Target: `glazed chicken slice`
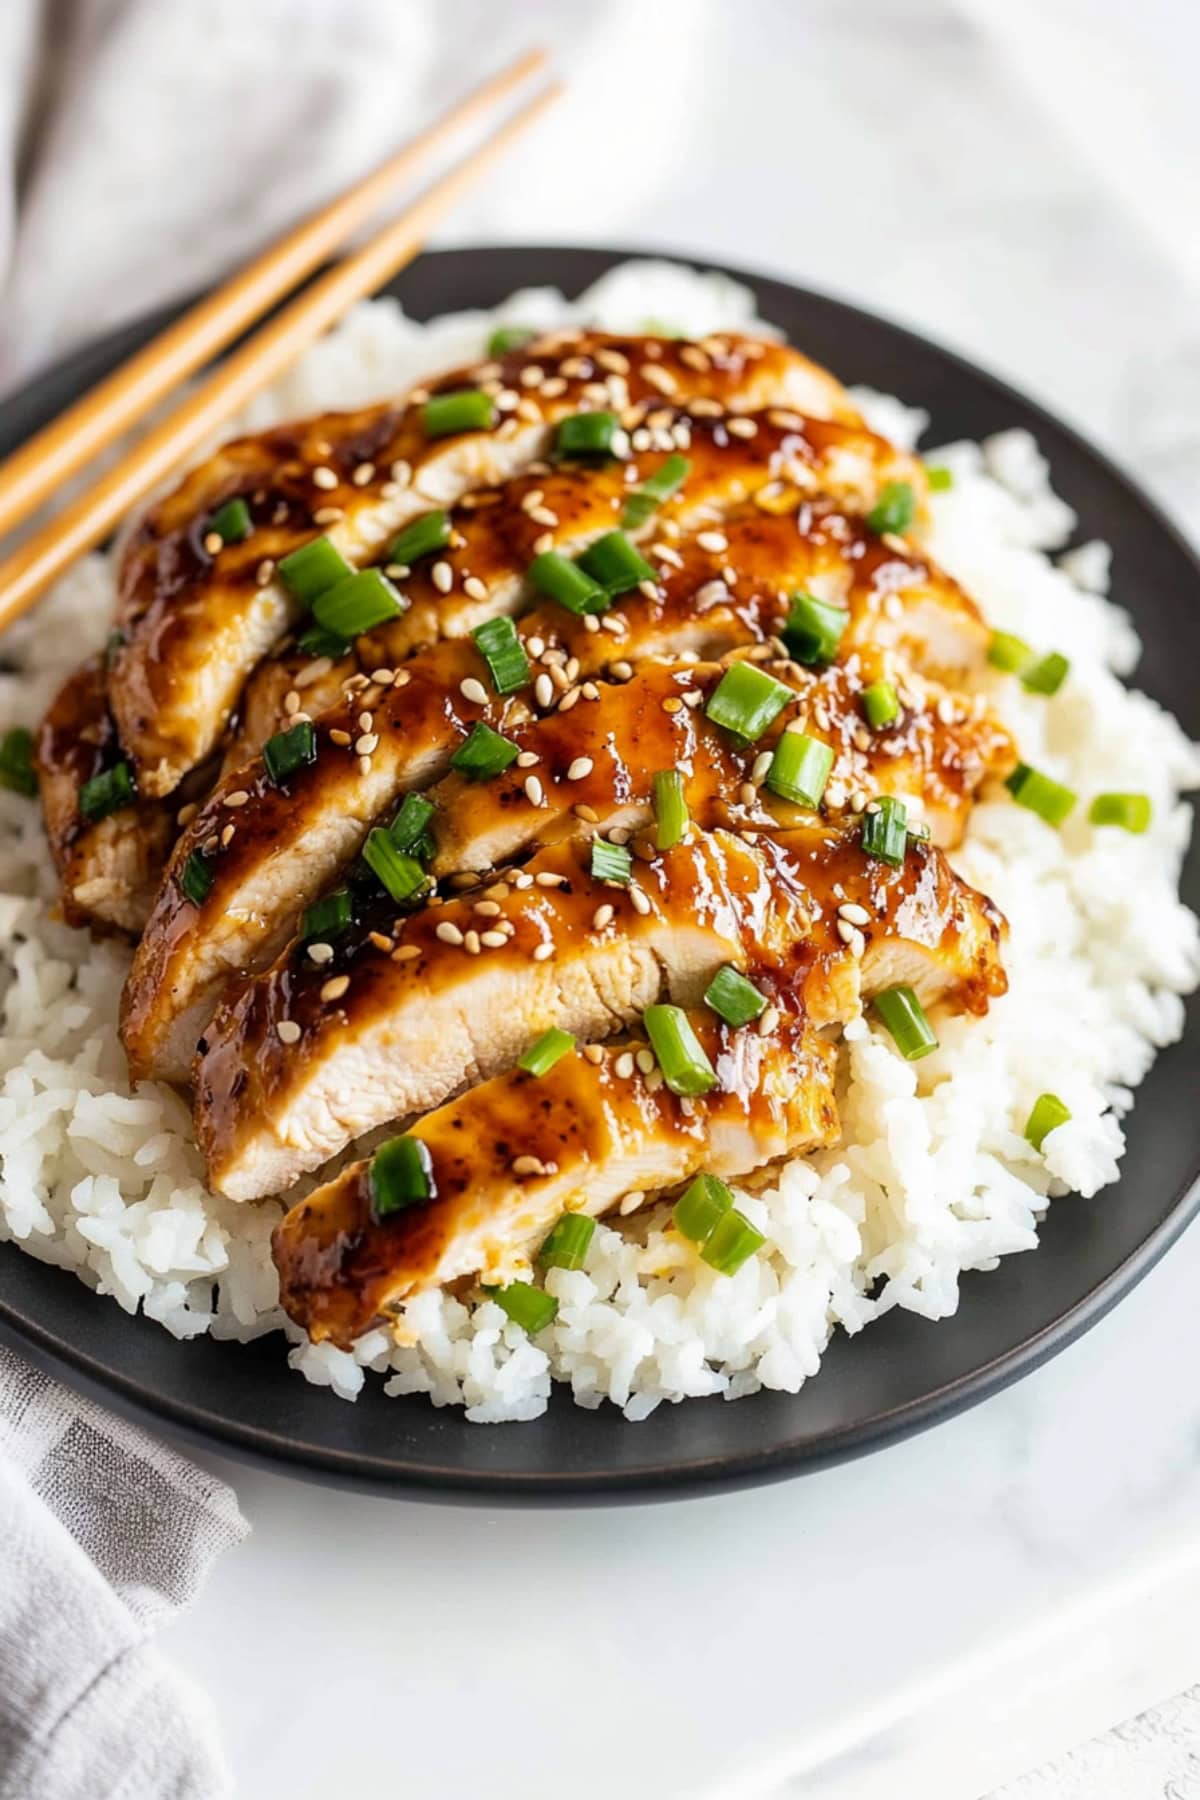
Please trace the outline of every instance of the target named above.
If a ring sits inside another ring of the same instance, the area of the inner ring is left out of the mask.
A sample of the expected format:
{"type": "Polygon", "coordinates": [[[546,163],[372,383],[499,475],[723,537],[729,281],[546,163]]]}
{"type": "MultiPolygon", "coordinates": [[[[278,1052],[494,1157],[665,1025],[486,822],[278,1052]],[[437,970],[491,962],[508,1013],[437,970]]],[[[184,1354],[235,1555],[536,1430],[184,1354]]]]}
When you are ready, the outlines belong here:
{"type": "Polygon", "coordinates": [[[451,504],[472,488],[504,480],[549,449],[556,422],[582,409],[635,409],[690,402],[742,411],[774,404],[858,423],[840,384],[785,346],[728,337],[706,348],[677,341],[614,338],[599,334],[562,334],[513,352],[498,362],[455,371],[400,403],[321,417],[227,444],[147,513],[126,547],[119,580],[118,625],[125,639],[110,670],[110,701],[142,794],[164,796],[216,747],[248,677],[303,610],[276,573],[279,560],[322,532],[352,568],[376,561],[385,542],[399,527],[430,507],[451,504]],[[426,402],[465,390],[475,393],[487,421],[470,430],[428,415],[426,402]],[[221,521],[230,502],[242,502],[249,528],[222,542],[221,521]]]}
{"type": "Polygon", "coordinates": [[[346,1346],[372,1324],[394,1316],[415,1293],[469,1276],[510,1279],[516,1259],[532,1254],[564,1211],[600,1217],[626,1196],[657,1195],[704,1170],[733,1181],[782,1156],[802,1154],[837,1141],[833,1048],[799,1018],[782,1018],[771,1035],[730,1030],[703,1008],[690,1021],[718,1077],[718,1086],[682,1107],[656,1069],[642,1070],[635,1059],[644,1039],[568,1053],[539,1079],[515,1070],[501,1074],[419,1120],[411,1133],[427,1149],[435,1194],[424,1203],[378,1219],[373,1208],[369,1162],[357,1162],[290,1210],[272,1237],[282,1305],[312,1336],[346,1346]]]}
{"type": "Polygon", "coordinates": [[[655,773],[679,770],[690,817],[698,826],[775,827],[800,821],[811,808],[793,803],[770,788],[772,754],[786,730],[801,732],[835,753],[822,797],[826,811],[839,812],[882,794],[904,799],[942,847],[958,843],[974,796],[986,778],[1006,776],[1018,761],[1010,735],[1000,723],[964,699],[903,670],[881,652],[865,650],[818,673],[791,662],[763,662],[758,667],[796,695],[755,743],[741,749],[706,711],[726,671],[722,664],[646,664],[623,685],[600,684],[594,700],[512,727],[508,735],[520,753],[516,761],[487,782],[451,772],[428,795],[437,809],[430,827],[436,847],[431,871],[438,877],[493,868],[518,856],[529,844],[553,842],[565,835],[619,832],[622,840],[651,822],[655,773]],[[864,688],[888,679],[900,703],[899,716],[884,729],[871,730],[862,707],[864,688]]]}
{"type": "Polygon", "coordinates": [[[373,660],[385,647],[369,640],[360,653],[382,681],[355,676],[347,699],[316,720],[317,757],[280,788],[269,780],[260,757],[224,780],[181,837],[126,988],[123,1035],[130,1062],[139,1074],[185,1080],[195,1043],[227,978],[264,967],[286,942],[299,915],[357,854],[369,828],[393,809],[405,791],[434,782],[475,723],[508,731],[529,710],[590,704],[587,679],[610,669],[627,676],[632,664],[653,656],[721,655],[742,643],[767,640],[786,623],[789,591],[800,585],[846,602],[849,622],[837,652],[841,660],[873,644],[876,631],[919,666],[924,644],[936,637],[939,669],[949,654],[959,667],[982,665],[989,634],[969,597],[916,551],[892,546],[837,512],[816,512],[795,497],[790,511],[765,511],[752,501],[714,529],[646,547],[659,577],[651,593],[635,591],[619,598],[600,622],[549,602],[524,615],[516,627],[531,663],[532,684],[505,701],[492,694],[487,664],[471,642],[445,642],[394,670],[373,660]],[[199,906],[181,888],[178,879],[196,853],[205,857],[213,881],[199,906]],[[369,757],[354,751],[366,739],[369,757]]]}
{"type": "Polygon", "coordinates": [[[816,1026],[850,1016],[897,949],[913,967],[904,976],[928,1003],[947,997],[977,1012],[1005,985],[998,954],[1003,921],[987,901],[956,878],[937,850],[914,843],[898,869],[863,854],[859,832],[815,827],[751,842],[730,833],[699,834],[637,865],[630,885],[617,885],[590,874],[590,847],[571,842],[542,851],[523,869],[477,891],[397,919],[394,903],[377,903],[335,941],[299,944],[222,1007],[208,1028],[195,1068],[197,1134],[215,1187],[238,1200],[279,1192],[369,1129],[439,1104],[456,1091],[508,1068],[551,1024],[590,1040],[631,1024],[659,997],[694,1006],[721,965],[748,966],[764,989],[798,993],[816,1026]],[[857,938],[838,908],[862,908],[869,921],[857,938]]]}
{"type": "Polygon", "coordinates": [[[131,932],[140,930],[148,915],[174,832],[173,814],[161,803],[139,799],[98,812],[109,803],[96,783],[110,777],[122,758],[107,705],[104,658],[96,655],[73,674],[59,691],[39,730],[36,747],[36,767],[48,839],[61,884],[63,917],[68,923],[131,932]]]}

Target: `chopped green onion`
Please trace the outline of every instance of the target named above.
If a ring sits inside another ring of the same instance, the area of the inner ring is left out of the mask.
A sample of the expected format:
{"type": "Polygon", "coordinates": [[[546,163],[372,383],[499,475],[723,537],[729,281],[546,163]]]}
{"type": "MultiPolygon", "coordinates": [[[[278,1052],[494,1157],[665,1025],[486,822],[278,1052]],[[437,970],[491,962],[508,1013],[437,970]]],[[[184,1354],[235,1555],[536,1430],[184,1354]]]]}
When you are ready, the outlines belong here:
{"type": "Polygon", "coordinates": [[[379,568],[369,568],[350,575],[334,587],[319,594],[313,603],[314,620],[327,631],[352,639],[397,616],[405,609],[400,594],[379,568]]]}
{"type": "Polygon", "coordinates": [[[220,536],[224,543],[231,544],[241,542],[251,533],[252,523],[249,507],[243,498],[235,498],[227,502],[211,516],[208,522],[208,529],[220,536]]]}
{"type": "Polygon", "coordinates": [[[685,1012],[677,1006],[664,1004],[648,1006],[643,1015],[643,1023],[667,1085],[678,1096],[698,1096],[710,1091],[717,1083],[717,1076],[685,1012]]]}
{"type": "Polygon", "coordinates": [[[992,633],[987,653],[987,660],[990,665],[1003,672],[1018,673],[1032,662],[1034,653],[1026,642],[1013,634],[998,630],[992,633]]]}
{"type": "Polygon", "coordinates": [[[353,909],[352,898],[348,889],[342,888],[320,898],[305,910],[302,922],[302,936],[305,941],[325,941],[341,935],[352,923],[353,909]]]}
{"type": "Polygon", "coordinates": [[[429,876],[423,865],[418,859],[396,848],[388,831],[376,826],[369,833],[363,847],[363,859],[393,900],[397,902],[407,901],[428,884],[429,876]]]}
{"type": "Polygon", "coordinates": [[[117,628],[109,632],[106,639],[104,655],[105,670],[111,670],[114,666],[119,652],[125,645],[127,640],[125,633],[117,628]]]}
{"type": "Polygon", "coordinates": [[[397,815],[388,829],[388,836],[397,851],[420,857],[423,844],[428,840],[427,828],[437,810],[435,803],[422,794],[410,793],[405,796],[397,815]]]}
{"type": "Polygon", "coordinates": [[[682,1235],[700,1245],[708,1240],[721,1217],[733,1207],[733,1195],[727,1185],[714,1175],[702,1173],[693,1180],[675,1204],[672,1216],[674,1226],[682,1235]]]}
{"type": "Polygon", "coordinates": [[[518,746],[481,721],[473,726],[469,735],[450,758],[450,765],[469,780],[490,779],[502,772],[513,762],[519,753],[518,746]]]}
{"type": "Polygon", "coordinates": [[[799,732],[786,729],[778,741],[766,778],[766,786],[774,793],[793,804],[813,808],[819,806],[834,760],[833,749],[818,740],[799,732]]]}
{"type": "Polygon", "coordinates": [[[1022,672],[1021,681],[1027,691],[1049,696],[1057,693],[1069,671],[1070,665],[1069,660],[1059,652],[1052,652],[1044,656],[1022,672]]]}
{"type": "Polygon", "coordinates": [[[873,730],[880,730],[894,723],[899,716],[900,704],[896,689],[890,682],[881,680],[870,684],[863,689],[860,697],[867,722],[873,730]]]}
{"type": "Polygon", "coordinates": [[[690,473],[691,465],[690,459],[680,454],[670,454],[659,468],[627,498],[622,513],[622,524],[627,530],[640,529],[661,505],[674,496],[690,473]]]}
{"type": "Polygon", "coordinates": [[[821,601],[804,592],[792,595],[787,620],[782,631],[784,642],[794,659],[806,665],[824,665],[834,660],[842,636],[849,622],[849,614],[846,609],[821,601]]]}
{"type": "Polygon", "coordinates": [[[78,797],[79,810],[89,822],[95,822],[133,802],[137,796],[131,766],[124,760],[80,785],[78,797]]]}
{"type": "Polygon", "coordinates": [[[731,733],[735,740],[743,746],[760,738],[783,708],[795,698],[793,691],[749,662],[736,662],[725,671],[706,708],[706,716],[714,723],[731,733]]]}
{"type": "Polygon", "coordinates": [[[907,847],[907,809],[905,803],[891,796],[884,796],[871,804],[876,810],[868,810],[863,814],[861,840],[864,853],[896,867],[903,865],[907,847]]]}
{"type": "Polygon", "coordinates": [[[17,727],[5,732],[0,742],[0,785],[25,796],[32,796],[36,792],[37,784],[33,761],[33,735],[27,728],[17,727]]]}
{"type": "Polygon", "coordinates": [[[736,1209],[731,1209],[721,1216],[700,1253],[702,1259],[719,1274],[733,1276],[749,1258],[762,1248],[767,1239],[736,1209]]]}
{"type": "Polygon", "coordinates": [[[542,1266],[576,1270],[582,1268],[595,1231],[595,1220],[581,1213],[565,1213],[557,1222],[543,1243],[538,1253],[538,1261],[542,1266]]]}
{"type": "Polygon", "coordinates": [[[558,1311],[558,1301],[544,1291],[528,1283],[518,1281],[499,1288],[486,1289],[489,1295],[513,1321],[533,1336],[552,1322],[558,1311]]]}
{"type": "Polygon", "coordinates": [[[916,499],[912,485],[905,481],[891,481],[883,484],[877,504],[867,515],[866,522],[870,530],[880,534],[889,533],[902,534],[912,523],[916,510],[916,499]]]}
{"type": "Polygon", "coordinates": [[[473,629],[471,635],[487,664],[495,691],[501,695],[509,694],[528,684],[532,677],[529,662],[512,620],[505,615],[486,621],[473,629]]]}
{"type": "Polygon", "coordinates": [[[211,861],[199,850],[189,855],[179,876],[179,885],[187,899],[197,906],[201,905],[211,889],[214,879],[214,871],[211,861]]]}
{"type": "Polygon", "coordinates": [[[577,566],[603,587],[611,598],[622,595],[647,580],[656,581],[655,570],[638,552],[623,532],[616,530],[606,534],[589,547],[578,559],[577,566]]]}
{"type": "Polygon", "coordinates": [[[322,535],[301,546],[280,560],[277,567],[280,578],[294,597],[307,605],[320,594],[335,586],[354,572],[327,535],[322,535]]]}
{"type": "Polygon", "coordinates": [[[1107,825],[1118,826],[1131,833],[1141,834],[1148,828],[1152,815],[1151,801],[1147,794],[1109,792],[1096,795],[1089,808],[1089,821],[1094,825],[1107,825]]]}
{"type": "Polygon", "coordinates": [[[620,845],[613,844],[601,838],[595,838],[591,847],[591,874],[594,879],[628,885],[632,874],[632,857],[628,849],[620,845]]]}
{"type": "Polygon", "coordinates": [[[511,327],[499,327],[492,332],[488,339],[486,353],[489,359],[503,356],[533,340],[536,334],[532,329],[518,326],[511,327]]]}
{"type": "Polygon", "coordinates": [[[437,1190],[429,1148],[423,1141],[406,1134],[388,1140],[378,1147],[371,1160],[368,1178],[373,1216],[376,1221],[436,1197],[437,1190]]]}
{"type": "Polygon", "coordinates": [[[393,539],[388,552],[389,562],[409,567],[422,558],[446,547],[450,540],[451,530],[449,516],[445,509],[434,509],[415,518],[393,539]]]}
{"type": "Polygon", "coordinates": [[[348,640],[336,633],[330,632],[318,625],[311,625],[298,636],[297,646],[307,654],[316,657],[328,657],[334,660],[339,660],[349,652],[351,646],[348,640]]]}
{"type": "Polygon", "coordinates": [[[302,721],[289,729],[274,735],[264,744],[262,754],[266,772],[273,785],[280,787],[301,767],[315,764],[317,757],[315,729],[310,721],[302,721]]]}
{"type": "Polygon", "coordinates": [[[435,438],[469,431],[490,429],[495,425],[498,415],[494,402],[489,395],[478,389],[462,389],[432,396],[425,404],[422,411],[422,419],[426,437],[435,438]]]}
{"type": "Polygon", "coordinates": [[[604,455],[610,455],[614,438],[621,426],[617,415],[610,411],[593,411],[571,415],[562,419],[557,427],[555,453],[559,458],[604,455]]]}
{"type": "Polygon", "coordinates": [[[1029,1115],[1023,1134],[1034,1149],[1040,1152],[1047,1135],[1059,1126],[1069,1121],[1072,1115],[1068,1107],[1054,1093],[1043,1093],[1036,1100],[1029,1115]]]}
{"type": "Polygon", "coordinates": [[[528,571],[528,577],[533,584],[563,607],[577,616],[602,612],[610,605],[610,599],[603,587],[575,563],[557,551],[549,551],[536,556],[528,571]]]}
{"type": "Polygon", "coordinates": [[[943,466],[927,466],[926,471],[927,484],[931,492],[947,491],[953,487],[953,474],[950,468],[943,466]]]}
{"type": "Polygon", "coordinates": [[[938,1042],[918,998],[910,986],[900,985],[879,992],[872,1003],[903,1057],[910,1061],[918,1060],[936,1049],[938,1042]]]}
{"type": "Polygon", "coordinates": [[[704,995],[704,1002],[733,1028],[743,1027],[760,1016],[766,1008],[766,997],[743,975],[733,965],[723,965],[712,979],[704,995]]]}
{"type": "Polygon", "coordinates": [[[560,1060],[574,1048],[575,1036],[552,1026],[545,1032],[518,1059],[516,1067],[540,1080],[560,1060]]]}
{"type": "Polygon", "coordinates": [[[1038,814],[1044,821],[1053,826],[1059,826],[1074,808],[1077,797],[1075,793],[1046,775],[1020,762],[1007,780],[1006,785],[1017,803],[1038,814]]]}
{"type": "Polygon", "coordinates": [[[660,850],[669,849],[684,838],[690,826],[690,817],[685,794],[683,776],[679,770],[673,768],[655,772],[653,779],[653,806],[656,825],[656,847],[660,850]]]}

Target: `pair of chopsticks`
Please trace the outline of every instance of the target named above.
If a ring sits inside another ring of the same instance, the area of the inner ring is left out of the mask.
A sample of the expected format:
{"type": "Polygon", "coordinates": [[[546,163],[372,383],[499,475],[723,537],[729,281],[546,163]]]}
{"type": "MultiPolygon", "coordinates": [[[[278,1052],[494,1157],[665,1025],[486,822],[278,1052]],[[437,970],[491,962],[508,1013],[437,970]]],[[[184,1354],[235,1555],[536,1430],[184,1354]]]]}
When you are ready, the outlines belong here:
{"type": "MultiPolygon", "coordinates": [[[[357,301],[375,291],[419,253],[429,232],[560,93],[557,82],[542,89],[368,242],[320,277],[227,358],[169,416],[147,432],[110,470],[0,562],[0,630],[25,612],[78,557],[106,538],[127,511],[357,301]]],[[[173,324],[0,465],[0,535],[10,530],[190,374],[222,350],[326,260],[428,156],[542,68],[546,54],[533,50],[468,95],[421,135],[293,231],[173,324]]]]}

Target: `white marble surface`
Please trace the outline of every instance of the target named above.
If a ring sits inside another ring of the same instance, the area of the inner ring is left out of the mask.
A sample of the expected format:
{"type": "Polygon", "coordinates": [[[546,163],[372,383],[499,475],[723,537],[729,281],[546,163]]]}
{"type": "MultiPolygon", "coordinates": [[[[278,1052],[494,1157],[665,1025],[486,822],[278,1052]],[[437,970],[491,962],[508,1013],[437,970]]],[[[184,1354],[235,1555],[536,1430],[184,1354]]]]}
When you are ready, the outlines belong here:
{"type": "MultiPolygon", "coordinates": [[[[493,1514],[341,1496],[222,1464],[256,1529],[165,1646],[216,1695],[244,1793],[263,1800],[355,1792],[387,1781],[414,1795],[646,1797],[788,1794],[831,1800],[968,1800],[1200,1677],[1196,1608],[1200,1597],[1200,1236],[1194,1231],[1116,1312],[1054,1363],[968,1415],[865,1461],[761,1492],[631,1511],[493,1514]]],[[[684,8],[664,0],[597,19],[588,5],[559,9],[574,103],[459,222],[454,236],[621,241],[699,251],[785,273],[902,317],[1000,369],[1083,424],[1200,522],[1200,317],[1172,226],[1171,194],[1194,198],[1200,155],[1193,110],[1177,105],[1180,52],[1196,42],[1194,8],[1153,0],[1129,14],[1112,1],[950,5],[921,0],[701,0],[684,8]],[[620,106],[635,43],[642,48],[636,107],[620,106]]],[[[1165,1787],[1129,1761],[1121,1800],[1149,1800],[1165,1787]]]]}

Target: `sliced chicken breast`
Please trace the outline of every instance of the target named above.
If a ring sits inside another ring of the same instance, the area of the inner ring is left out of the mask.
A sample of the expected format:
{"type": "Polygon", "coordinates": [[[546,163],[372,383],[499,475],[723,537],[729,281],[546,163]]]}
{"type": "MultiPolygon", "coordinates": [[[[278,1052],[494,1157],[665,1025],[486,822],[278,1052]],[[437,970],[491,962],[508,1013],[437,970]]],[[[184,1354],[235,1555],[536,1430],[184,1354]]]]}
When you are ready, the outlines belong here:
{"type": "Polygon", "coordinates": [[[639,863],[628,887],[606,883],[589,873],[589,848],[572,842],[540,852],[526,868],[477,892],[395,919],[393,906],[380,902],[334,943],[299,945],[220,1009],[207,1031],[195,1069],[197,1135],[217,1189],[241,1200],[279,1191],[378,1124],[438,1105],[457,1090],[508,1068],[552,1024],[583,1038],[599,1038],[632,1023],[660,996],[694,1006],[722,963],[750,967],[767,989],[799,990],[814,1024],[847,1017],[858,1004],[859,973],[869,983],[881,945],[900,938],[919,951],[923,965],[914,985],[927,1001],[952,995],[959,1005],[981,1010],[1004,985],[997,952],[1003,923],[991,905],[955,877],[936,850],[915,844],[898,870],[863,855],[858,833],[815,828],[750,842],[727,832],[700,835],[639,863]],[[857,939],[839,928],[843,903],[864,908],[871,922],[857,939]]]}
{"type": "Polygon", "coordinates": [[[352,567],[376,561],[386,539],[421,511],[456,501],[472,488],[504,480],[548,449],[556,421],[583,408],[646,409],[665,397],[746,411],[776,401],[858,421],[839,384],[785,346],[729,338],[719,356],[683,342],[611,338],[590,333],[573,342],[534,343],[499,361],[453,372],[401,404],[328,415],[227,444],[149,511],[126,547],[120,579],[118,623],[126,639],[112,666],[109,694],[123,744],[145,795],[163,796],[214,749],[255,666],[287,632],[302,610],[275,573],[279,559],[323,531],[352,567]],[[424,410],[429,396],[476,388],[492,403],[492,423],[485,428],[431,436],[424,410]],[[213,517],[233,499],[249,509],[250,530],[235,542],[222,542],[213,517]]]}
{"type": "MultiPolygon", "coordinates": [[[[647,547],[658,578],[652,589],[624,595],[599,622],[548,602],[523,616],[517,629],[533,665],[534,683],[501,703],[492,692],[487,665],[472,643],[444,642],[396,669],[384,664],[378,681],[357,676],[346,699],[316,721],[317,758],[280,789],[267,778],[260,758],[222,783],[180,841],[130,977],[124,1016],[124,1041],[133,1067],[141,1074],[185,1080],[194,1046],[223,984],[231,975],[262,968],[286,941],[300,913],[357,853],[371,825],[388,814],[405,792],[442,776],[453,751],[477,721],[508,731],[528,710],[590,703],[587,678],[611,667],[626,675],[634,661],[657,655],[720,655],[738,643],[769,637],[786,622],[789,593],[798,585],[837,594],[850,610],[842,660],[872,644],[871,625],[884,627],[900,653],[918,654],[928,634],[927,619],[941,611],[941,646],[958,641],[960,662],[983,659],[989,635],[970,599],[915,552],[901,553],[835,512],[763,512],[752,501],[716,526],[647,547]],[[197,852],[209,859],[213,885],[197,909],[177,880],[197,852]],[[918,626],[904,631],[909,603],[918,626]]],[[[308,685],[297,678],[291,717],[303,717],[308,685]]],[[[375,673],[386,646],[370,644],[364,658],[375,673]]],[[[324,659],[315,680],[322,684],[332,668],[324,659]]]]}
{"type": "Polygon", "coordinates": [[[122,760],[106,699],[104,658],[92,657],[61,688],[41,725],[36,742],[36,763],[41,801],[52,855],[61,881],[63,918],[71,925],[91,924],[99,929],[135,933],[142,928],[150,912],[175,829],[172,811],[161,803],[139,799],[101,817],[89,820],[80,808],[80,794],[85,785],[122,760]]]}
{"type": "Polygon", "coordinates": [[[515,1070],[498,1076],[418,1121],[411,1133],[427,1150],[435,1193],[427,1202],[379,1219],[373,1209],[370,1161],[355,1163],[290,1210],[272,1237],[282,1305],[312,1336],[346,1346],[372,1324],[393,1316],[419,1291],[474,1275],[491,1282],[510,1278],[522,1257],[532,1255],[564,1211],[600,1217],[626,1196],[655,1196],[703,1170],[732,1181],[777,1158],[811,1151],[837,1141],[833,1048],[798,1018],[780,1021],[772,1035],[730,1030],[703,1008],[691,1022],[718,1076],[718,1087],[682,1106],[654,1067],[644,1071],[645,1039],[569,1052],[541,1080],[515,1070]]]}

